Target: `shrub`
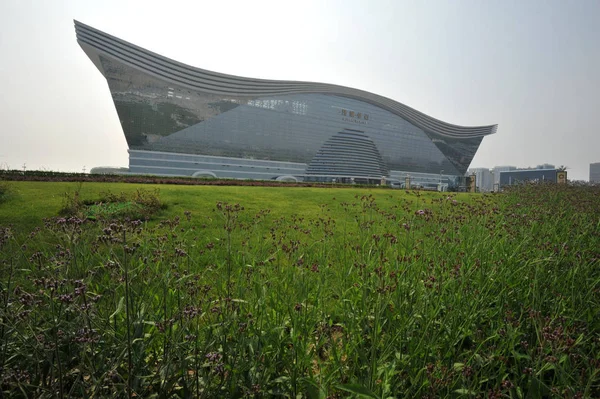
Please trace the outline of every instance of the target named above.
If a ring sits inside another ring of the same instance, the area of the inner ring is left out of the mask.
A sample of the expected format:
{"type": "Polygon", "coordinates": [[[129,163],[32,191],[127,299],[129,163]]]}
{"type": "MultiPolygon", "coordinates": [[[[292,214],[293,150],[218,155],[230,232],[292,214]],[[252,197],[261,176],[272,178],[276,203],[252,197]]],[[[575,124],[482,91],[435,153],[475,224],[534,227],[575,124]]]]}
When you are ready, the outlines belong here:
{"type": "Polygon", "coordinates": [[[80,193],[81,188],[82,184],[80,183],[77,189],[73,192],[65,192],[63,196],[63,205],[59,213],[60,215],[65,216],[73,216],[82,217],[83,210],[85,206],[85,204],[81,198],[80,193]]]}
{"type": "Polygon", "coordinates": [[[158,189],[152,190],[139,189],[130,195],[122,192],[118,194],[107,192],[102,193],[100,201],[91,201],[85,202],[83,216],[89,219],[112,220],[143,220],[148,219],[160,210],[166,208],[166,204],[161,203],[158,189]]]}

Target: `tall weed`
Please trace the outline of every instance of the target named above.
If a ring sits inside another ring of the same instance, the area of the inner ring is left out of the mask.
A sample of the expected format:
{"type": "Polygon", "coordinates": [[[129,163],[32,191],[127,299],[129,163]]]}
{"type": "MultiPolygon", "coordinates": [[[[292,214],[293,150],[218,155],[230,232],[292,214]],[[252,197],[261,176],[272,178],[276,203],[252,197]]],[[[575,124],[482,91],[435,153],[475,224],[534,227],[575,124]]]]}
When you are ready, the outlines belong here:
{"type": "MultiPolygon", "coordinates": [[[[600,192],[597,188],[542,185],[523,187],[503,194],[470,196],[465,202],[452,195],[426,196],[411,190],[391,206],[383,207],[375,196],[358,196],[349,202],[330,200],[314,218],[292,213],[276,218],[267,209],[254,213],[237,204],[217,202],[213,210],[193,209],[176,218],[154,223],[129,219],[55,218],[29,235],[15,236],[8,227],[0,230],[1,299],[0,354],[1,385],[5,395],[28,397],[272,397],[471,397],[600,397],[599,325],[600,298],[600,192]],[[344,218],[331,218],[332,209],[343,210],[344,218]]],[[[155,209],[161,206],[155,194],[140,193],[126,198],[155,209]]],[[[124,202],[121,194],[105,194],[103,202],[124,202]]]]}

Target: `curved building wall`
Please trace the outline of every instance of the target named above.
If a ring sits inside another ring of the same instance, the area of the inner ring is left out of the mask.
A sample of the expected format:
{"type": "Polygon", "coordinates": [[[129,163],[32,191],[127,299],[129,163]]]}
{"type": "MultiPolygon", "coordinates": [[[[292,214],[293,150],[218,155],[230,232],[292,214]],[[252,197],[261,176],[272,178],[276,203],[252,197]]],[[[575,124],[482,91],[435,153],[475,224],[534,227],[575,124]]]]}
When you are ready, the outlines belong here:
{"type": "MultiPolygon", "coordinates": [[[[407,172],[453,175],[464,175],[483,137],[496,131],[496,126],[462,127],[439,121],[394,101],[369,93],[339,86],[313,83],[255,80],[225,75],[193,68],[172,61],[76,22],[79,43],[106,78],[130,149],[130,170],[137,173],[176,174],[212,173],[217,176],[260,178],[277,178],[283,174],[303,177],[317,154],[325,158],[323,146],[327,143],[329,158],[351,141],[344,139],[344,132],[357,131],[370,151],[352,151],[352,157],[358,158],[352,169],[357,177],[369,175],[374,170],[383,171],[386,176],[407,172]],[[358,170],[361,161],[365,165],[377,164],[377,168],[358,170]],[[340,149],[332,148],[339,143],[340,149]]],[[[327,167],[313,168],[327,174],[327,167]]]]}

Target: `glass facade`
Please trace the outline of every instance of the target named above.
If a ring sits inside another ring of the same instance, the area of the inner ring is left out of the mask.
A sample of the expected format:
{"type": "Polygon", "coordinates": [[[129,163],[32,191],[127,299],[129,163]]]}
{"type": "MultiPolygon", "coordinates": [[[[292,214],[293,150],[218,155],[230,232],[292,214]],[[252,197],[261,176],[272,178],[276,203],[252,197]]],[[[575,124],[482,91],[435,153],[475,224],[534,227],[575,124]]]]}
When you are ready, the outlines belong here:
{"type": "Polygon", "coordinates": [[[445,124],[393,101],[368,93],[332,85],[276,81],[263,81],[229,76],[184,66],[126,43],[96,30],[76,24],[81,45],[106,78],[130,149],[130,172],[137,173],[228,177],[262,179],[329,180],[336,177],[380,181],[382,177],[390,180],[401,179],[408,173],[440,180],[442,175],[450,177],[464,175],[484,135],[495,132],[495,127],[466,128],[445,124]]]}

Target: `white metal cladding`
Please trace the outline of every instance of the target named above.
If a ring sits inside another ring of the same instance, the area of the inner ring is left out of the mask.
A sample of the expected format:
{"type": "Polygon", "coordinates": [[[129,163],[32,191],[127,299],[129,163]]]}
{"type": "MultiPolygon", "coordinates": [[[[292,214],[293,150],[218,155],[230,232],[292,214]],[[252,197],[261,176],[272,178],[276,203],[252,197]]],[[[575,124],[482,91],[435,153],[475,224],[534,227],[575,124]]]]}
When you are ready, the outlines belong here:
{"type": "MultiPolygon", "coordinates": [[[[438,120],[391,99],[361,90],[330,84],[307,82],[255,79],[223,74],[189,66],[144,49],[79,22],[75,20],[75,25],[78,42],[84,49],[88,46],[97,51],[97,56],[101,54],[107,55],[125,64],[182,87],[196,91],[219,95],[234,95],[255,98],[278,95],[287,95],[304,93],[327,94],[345,97],[366,102],[386,110],[402,118],[429,133],[458,139],[482,137],[496,132],[497,125],[465,127],[451,124],[438,120]]],[[[88,53],[93,62],[102,70],[99,59],[95,59],[88,53]]]]}

